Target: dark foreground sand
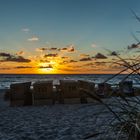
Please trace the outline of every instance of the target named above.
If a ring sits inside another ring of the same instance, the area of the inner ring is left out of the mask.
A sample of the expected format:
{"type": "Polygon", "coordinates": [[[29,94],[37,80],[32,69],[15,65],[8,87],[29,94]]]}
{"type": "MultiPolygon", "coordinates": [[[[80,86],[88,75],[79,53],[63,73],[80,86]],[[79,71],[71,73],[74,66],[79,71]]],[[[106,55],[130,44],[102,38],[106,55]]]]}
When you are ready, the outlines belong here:
{"type": "Polygon", "coordinates": [[[95,103],[83,105],[57,105],[59,104],[51,106],[29,107],[8,107],[8,105],[1,97],[0,102],[0,140],[82,140],[87,136],[91,134],[95,134],[96,135],[92,138],[87,139],[90,140],[107,140],[116,139],[117,137],[117,132],[113,132],[112,128],[110,128],[110,130],[108,125],[112,118],[112,114],[102,105],[98,103],[95,103]],[[98,134],[98,133],[102,133],[103,134],[98,134]]]}

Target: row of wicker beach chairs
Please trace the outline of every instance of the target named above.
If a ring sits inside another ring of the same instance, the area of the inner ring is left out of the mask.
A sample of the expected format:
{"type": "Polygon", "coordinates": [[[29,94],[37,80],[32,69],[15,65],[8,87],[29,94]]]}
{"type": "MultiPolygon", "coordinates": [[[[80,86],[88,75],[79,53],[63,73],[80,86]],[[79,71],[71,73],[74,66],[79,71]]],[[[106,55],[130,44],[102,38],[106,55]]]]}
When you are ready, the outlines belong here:
{"type": "MultiPolygon", "coordinates": [[[[61,103],[59,104],[74,103],[85,103],[94,102],[93,97],[98,97],[102,98],[103,97],[107,97],[113,94],[115,95],[114,90],[112,89],[110,84],[106,83],[100,83],[96,89],[95,87],[95,83],[87,81],[77,80],[79,81],[71,80],[60,80],[58,85],[53,85],[53,80],[49,80],[45,81],[39,81],[32,84],[31,82],[19,83],[11,84],[10,86],[10,90],[8,90],[8,92],[10,100],[10,106],[16,106],[35,105],[43,105],[54,104],[61,103]]],[[[125,92],[129,94],[133,94],[133,91],[132,82],[127,82],[123,83],[119,83],[121,92],[125,92]]]]}

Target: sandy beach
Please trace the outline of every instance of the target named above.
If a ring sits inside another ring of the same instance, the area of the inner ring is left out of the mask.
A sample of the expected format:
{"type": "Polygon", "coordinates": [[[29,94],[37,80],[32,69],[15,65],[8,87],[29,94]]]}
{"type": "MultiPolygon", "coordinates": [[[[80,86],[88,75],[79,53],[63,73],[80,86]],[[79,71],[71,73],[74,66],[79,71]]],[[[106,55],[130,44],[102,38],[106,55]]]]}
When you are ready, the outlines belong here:
{"type": "Polygon", "coordinates": [[[0,0],[0,94],[0,140],[140,140],[140,0],[61,0],[0,0]]]}
{"type": "Polygon", "coordinates": [[[55,104],[57,105],[44,106],[16,107],[9,107],[7,102],[4,102],[2,98],[2,94],[1,92],[0,107],[0,139],[3,140],[59,140],[82,140],[86,138],[88,136],[92,134],[95,137],[87,139],[90,140],[102,140],[107,140],[116,139],[116,135],[113,131],[111,127],[110,130],[108,125],[111,120],[112,116],[112,114],[102,105],[98,103],[86,104],[65,105],[55,104]]]}

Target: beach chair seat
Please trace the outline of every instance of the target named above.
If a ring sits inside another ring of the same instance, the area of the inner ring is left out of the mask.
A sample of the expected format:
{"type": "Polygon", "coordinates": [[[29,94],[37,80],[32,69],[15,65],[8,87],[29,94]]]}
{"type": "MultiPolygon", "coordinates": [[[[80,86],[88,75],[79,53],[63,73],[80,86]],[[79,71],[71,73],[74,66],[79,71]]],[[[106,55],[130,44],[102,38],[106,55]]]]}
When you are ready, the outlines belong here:
{"type": "Polygon", "coordinates": [[[120,82],[119,85],[119,93],[125,96],[134,96],[134,90],[133,85],[133,81],[122,81],[124,82],[120,82]]]}
{"type": "Polygon", "coordinates": [[[81,103],[81,96],[78,89],[78,82],[74,80],[60,80],[60,84],[59,89],[60,89],[59,96],[59,103],[71,103],[69,104],[77,103],[81,103]]]}
{"type": "Polygon", "coordinates": [[[33,86],[33,104],[36,105],[43,105],[54,104],[55,100],[55,98],[53,92],[53,81],[51,80],[47,80],[49,81],[39,81],[34,83],[33,86]]]}
{"type": "Polygon", "coordinates": [[[19,83],[11,84],[10,87],[10,92],[9,90],[10,94],[10,105],[13,106],[21,106],[28,105],[32,105],[32,95],[30,91],[31,82],[26,82],[24,83],[19,83]]]}

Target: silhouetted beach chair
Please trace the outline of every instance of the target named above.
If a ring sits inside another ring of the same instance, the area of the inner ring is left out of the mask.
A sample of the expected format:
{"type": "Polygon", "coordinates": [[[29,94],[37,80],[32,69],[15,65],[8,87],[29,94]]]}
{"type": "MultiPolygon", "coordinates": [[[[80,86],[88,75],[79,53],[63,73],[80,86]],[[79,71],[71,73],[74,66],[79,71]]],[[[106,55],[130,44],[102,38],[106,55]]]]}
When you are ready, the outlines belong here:
{"type": "Polygon", "coordinates": [[[28,105],[32,105],[32,95],[30,91],[31,82],[24,82],[26,83],[21,83],[11,84],[10,87],[10,92],[9,90],[10,94],[10,106],[21,106],[28,105]]]}
{"type": "Polygon", "coordinates": [[[91,94],[95,94],[95,83],[87,81],[82,80],[78,80],[79,87],[79,91],[81,96],[81,102],[83,103],[92,102],[95,100],[91,99],[91,96],[90,98],[88,94],[87,93],[87,92],[91,94]]]}
{"type": "Polygon", "coordinates": [[[107,83],[99,83],[97,89],[96,93],[99,97],[103,97],[103,98],[111,95],[111,90],[112,92],[111,85],[107,83]]]}
{"type": "Polygon", "coordinates": [[[88,90],[92,92],[94,92],[95,88],[95,83],[87,81],[82,80],[78,80],[79,86],[81,88],[88,90]]]}
{"type": "Polygon", "coordinates": [[[81,98],[78,87],[78,82],[73,80],[60,80],[59,93],[59,103],[81,103],[81,98]]]}
{"type": "Polygon", "coordinates": [[[122,81],[124,82],[120,82],[119,85],[119,92],[121,95],[128,96],[134,96],[134,92],[133,83],[132,81],[122,81]]]}
{"type": "Polygon", "coordinates": [[[49,81],[39,81],[34,83],[33,86],[33,104],[36,105],[41,105],[54,104],[55,100],[55,98],[53,92],[53,81],[51,80],[47,80],[49,81]]]}

